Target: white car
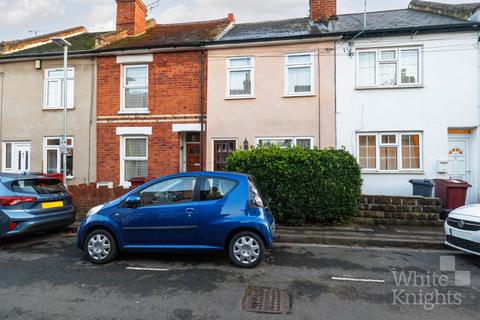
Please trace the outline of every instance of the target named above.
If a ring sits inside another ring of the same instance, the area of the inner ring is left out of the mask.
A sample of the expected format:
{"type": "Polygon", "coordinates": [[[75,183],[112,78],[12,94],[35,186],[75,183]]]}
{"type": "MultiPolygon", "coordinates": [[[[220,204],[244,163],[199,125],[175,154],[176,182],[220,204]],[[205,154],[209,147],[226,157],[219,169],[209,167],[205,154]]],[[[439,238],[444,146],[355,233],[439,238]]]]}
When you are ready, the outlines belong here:
{"type": "Polygon", "coordinates": [[[446,240],[445,244],[452,247],[474,255],[480,255],[480,204],[466,206],[453,210],[449,215],[445,223],[446,240]]]}

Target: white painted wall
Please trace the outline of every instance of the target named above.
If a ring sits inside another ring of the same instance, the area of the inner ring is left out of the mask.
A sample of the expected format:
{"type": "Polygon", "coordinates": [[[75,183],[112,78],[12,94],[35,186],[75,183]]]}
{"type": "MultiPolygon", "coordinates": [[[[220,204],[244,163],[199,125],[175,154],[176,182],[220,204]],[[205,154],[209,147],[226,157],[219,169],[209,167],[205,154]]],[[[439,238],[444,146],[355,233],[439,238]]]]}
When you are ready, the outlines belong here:
{"type": "Polygon", "coordinates": [[[408,181],[413,178],[450,178],[447,174],[437,174],[437,159],[447,159],[448,149],[448,128],[472,128],[471,163],[471,183],[473,187],[470,191],[470,202],[478,202],[478,194],[480,154],[480,136],[478,128],[480,120],[480,73],[478,41],[479,33],[467,32],[463,33],[444,33],[403,37],[365,38],[360,37],[354,41],[354,50],[362,48],[413,45],[423,45],[423,88],[417,88],[356,90],[356,63],[354,57],[349,57],[344,51],[348,43],[337,42],[336,58],[337,134],[337,147],[344,147],[356,156],[356,133],[366,131],[399,131],[410,130],[423,131],[424,172],[415,174],[386,173],[363,173],[365,194],[411,195],[412,189],[408,181]]]}

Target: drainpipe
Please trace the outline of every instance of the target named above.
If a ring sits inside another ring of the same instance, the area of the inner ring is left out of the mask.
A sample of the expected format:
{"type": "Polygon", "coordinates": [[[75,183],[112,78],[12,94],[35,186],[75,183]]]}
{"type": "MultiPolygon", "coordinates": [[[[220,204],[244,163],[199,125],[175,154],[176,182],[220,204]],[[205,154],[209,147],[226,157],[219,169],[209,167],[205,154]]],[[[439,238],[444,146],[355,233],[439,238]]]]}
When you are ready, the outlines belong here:
{"type": "Polygon", "coordinates": [[[205,86],[204,82],[205,78],[205,52],[203,49],[201,52],[200,61],[201,65],[200,70],[200,122],[201,126],[200,137],[200,157],[201,155],[200,164],[200,172],[205,170],[204,156],[205,152],[205,144],[204,140],[205,136],[204,134],[205,130],[205,107],[204,103],[205,93],[205,86]]]}
{"type": "MultiPolygon", "coordinates": [[[[87,184],[91,184],[91,170],[92,148],[92,142],[91,142],[93,122],[94,121],[93,117],[95,104],[96,100],[96,57],[91,57],[92,64],[91,71],[91,97],[89,115],[88,141],[88,161],[87,180],[87,184]]],[[[95,147],[96,149],[96,144],[95,147]]]]}
{"type": "MultiPolygon", "coordinates": [[[[3,115],[4,95],[4,80],[5,74],[4,72],[0,72],[0,78],[1,82],[0,89],[0,163],[3,163],[3,115]]],[[[0,166],[0,173],[2,169],[0,166]]]]}
{"type": "Polygon", "coordinates": [[[318,148],[322,150],[322,143],[321,145],[322,139],[322,127],[321,123],[322,117],[322,105],[321,101],[322,97],[321,86],[322,82],[321,81],[321,72],[320,61],[321,63],[320,54],[320,49],[321,48],[317,47],[317,66],[318,86],[318,113],[319,129],[318,144],[318,148]]]}

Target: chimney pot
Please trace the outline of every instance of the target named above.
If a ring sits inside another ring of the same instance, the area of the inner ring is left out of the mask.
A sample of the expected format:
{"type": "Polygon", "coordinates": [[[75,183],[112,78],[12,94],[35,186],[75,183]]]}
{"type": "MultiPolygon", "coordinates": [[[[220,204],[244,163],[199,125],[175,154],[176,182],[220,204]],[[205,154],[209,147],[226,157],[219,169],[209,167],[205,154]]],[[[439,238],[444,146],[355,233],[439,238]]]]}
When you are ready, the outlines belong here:
{"type": "Polygon", "coordinates": [[[315,23],[320,23],[324,21],[328,21],[331,18],[336,16],[336,0],[310,0],[310,20],[315,23]]]}
{"type": "Polygon", "coordinates": [[[147,28],[147,8],[142,0],[116,0],[117,6],[117,14],[116,19],[117,31],[126,30],[128,31],[128,35],[136,35],[145,32],[147,28]]]}

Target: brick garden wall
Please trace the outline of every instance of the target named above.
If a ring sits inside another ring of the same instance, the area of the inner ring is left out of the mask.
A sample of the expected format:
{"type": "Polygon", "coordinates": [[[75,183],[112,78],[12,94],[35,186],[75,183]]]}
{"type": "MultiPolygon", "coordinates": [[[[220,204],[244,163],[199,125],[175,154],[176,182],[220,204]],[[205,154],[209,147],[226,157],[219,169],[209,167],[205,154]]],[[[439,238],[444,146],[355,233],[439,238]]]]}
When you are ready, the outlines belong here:
{"type": "Polygon", "coordinates": [[[441,225],[443,222],[439,219],[439,215],[442,210],[441,200],[437,198],[411,197],[389,196],[379,196],[363,195],[360,205],[360,211],[356,222],[368,224],[385,224],[408,225],[441,225]]]}
{"type": "Polygon", "coordinates": [[[79,213],[85,213],[93,207],[115,199],[127,193],[131,189],[125,189],[121,187],[117,187],[110,189],[107,187],[103,187],[97,188],[95,183],[87,185],[87,184],[76,185],[74,186],[69,186],[69,190],[73,195],[74,199],[74,203],[79,213]]]}

